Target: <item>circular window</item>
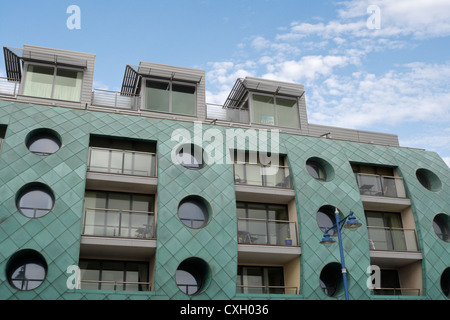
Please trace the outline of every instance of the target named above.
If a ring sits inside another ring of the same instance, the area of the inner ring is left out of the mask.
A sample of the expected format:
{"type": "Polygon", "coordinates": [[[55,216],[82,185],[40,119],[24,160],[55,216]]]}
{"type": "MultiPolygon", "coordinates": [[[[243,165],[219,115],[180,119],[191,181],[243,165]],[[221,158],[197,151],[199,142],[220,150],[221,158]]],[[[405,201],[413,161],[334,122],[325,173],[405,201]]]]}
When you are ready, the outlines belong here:
{"type": "Polygon", "coordinates": [[[441,289],[444,295],[448,298],[450,298],[450,267],[447,267],[442,274],[441,277],[440,281],[441,289]]]}
{"type": "Polygon", "coordinates": [[[27,217],[32,218],[39,218],[46,215],[52,210],[54,203],[54,197],[52,192],[46,185],[38,183],[33,183],[25,186],[19,193],[16,204],[18,209],[21,213],[27,217]]]}
{"type": "Polygon", "coordinates": [[[186,168],[196,170],[202,169],[204,166],[203,149],[195,144],[187,144],[180,146],[176,153],[176,158],[179,163],[186,168]]]}
{"type": "Polygon", "coordinates": [[[442,186],[442,184],[438,176],[431,171],[426,169],[418,169],[416,172],[416,176],[419,181],[422,185],[422,186],[431,191],[437,192],[437,191],[441,190],[442,186]]]}
{"type": "MultiPolygon", "coordinates": [[[[335,224],[336,224],[336,220],[335,213],[336,207],[329,205],[325,205],[320,208],[319,209],[316,214],[316,220],[321,231],[324,232],[335,224]]],[[[336,236],[337,232],[333,229],[332,229],[327,232],[331,236],[336,236]]],[[[341,214],[340,210],[339,213],[341,214]]]]}
{"type": "Polygon", "coordinates": [[[316,157],[311,157],[313,158],[309,158],[306,162],[306,168],[308,172],[311,176],[317,180],[322,181],[329,181],[333,179],[334,177],[334,170],[332,166],[328,162],[323,159],[316,157]]]}
{"type": "Polygon", "coordinates": [[[343,282],[341,270],[341,264],[337,263],[338,262],[334,262],[326,265],[322,270],[320,274],[320,285],[322,289],[326,295],[331,297],[335,297],[340,294],[343,290],[343,282]]]}
{"type": "Polygon", "coordinates": [[[183,292],[188,295],[194,295],[199,293],[203,291],[208,285],[210,281],[211,276],[211,272],[208,264],[203,260],[199,258],[188,258],[181,263],[178,267],[176,273],[176,283],[179,289],[183,292]]]}
{"type": "Polygon", "coordinates": [[[61,140],[59,136],[55,131],[48,129],[38,129],[33,131],[27,136],[26,141],[26,145],[29,150],[33,153],[39,155],[47,156],[57,152],[61,147],[61,140]]]}
{"type": "Polygon", "coordinates": [[[178,213],[179,217],[183,224],[189,227],[194,229],[198,229],[204,227],[208,223],[209,219],[209,206],[206,201],[202,198],[197,196],[188,196],[181,201],[178,208],[178,213]]]}
{"type": "Polygon", "coordinates": [[[450,216],[441,212],[434,217],[433,222],[433,228],[437,236],[442,240],[448,242],[450,242],[450,216]]]}
{"type": "Polygon", "coordinates": [[[46,278],[47,270],[47,265],[45,260],[41,254],[31,249],[24,249],[14,254],[10,259],[6,267],[6,274],[10,285],[19,290],[26,291],[35,289],[41,285],[46,278]]]}

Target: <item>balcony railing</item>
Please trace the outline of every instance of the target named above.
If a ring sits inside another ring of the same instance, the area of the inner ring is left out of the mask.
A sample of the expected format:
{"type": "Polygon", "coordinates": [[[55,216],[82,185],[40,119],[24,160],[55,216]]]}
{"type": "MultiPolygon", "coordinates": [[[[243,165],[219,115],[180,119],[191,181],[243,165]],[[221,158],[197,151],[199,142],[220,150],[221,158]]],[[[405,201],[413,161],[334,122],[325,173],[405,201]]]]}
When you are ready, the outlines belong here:
{"type": "Polygon", "coordinates": [[[20,83],[19,81],[3,77],[0,77],[0,95],[12,96],[16,97],[19,92],[20,83]]]}
{"type": "Polygon", "coordinates": [[[400,177],[386,176],[369,174],[355,173],[356,177],[359,188],[361,195],[377,196],[384,197],[402,198],[406,198],[406,193],[404,185],[403,178],[400,177]]]}
{"type": "Polygon", "coordinates": [[[106,237],[134,238],[137,239],[155,239],[155,218],[154,213],[150,212],[113,209],[95,208],[86,208],[83,227],[83,235],[99,236],[106,237]]]}
{"type": "Polygon", "coordinates": [[[371,289],[371,294],[374,295],[381,295],[410,296],[420,296],[421,289],[411,288],[374,288],[376,289],[371,289]]]}
{"type": "Polygon", "coordinates": [[[238,218],[238,242],[244,244],[274,245],[281,246],[298,246],[297,227],[296,223],[283,220],[271,220],[247,218],[238,218]]]}
{"type": "Polygon", "coordinates": [[[231,108],[225,108],[220,105],[209,103],[207,103],[207,119],[225,121],[247,124],[251,123],[250,122],[249,113],[249,109],[231,108]]]}
{"type": "Polygon", "coordinates": [[[251,286],[237,285],[237,293],[252,294],[297,294],[298,292],[298,288],[296,287],[282,286],[251,286]]]}
{"type": "Polygon", "coordinates": [[[141,176],[156,177],[156,154],[152,153],[134,151],[110,149],[95,147],[91,147],[89,154],[88,171],[97,172],[141,176]]]}
{"type": "Polygon", "coordinates": [[[152,290],[150,282],[136,282],[108,281],[86,280],[81,279],[80,282],[80,289],[85,290],[102,290],[125,291],[150,291],[152,290]]]}
{"type": "Polygon", "coordinates": [[[92,106],[107,107],[121,109],[133,110],[137,110],[139,106],[140,101],[140,97],[141,96],[127,93],[125,94],[120,92],[105,90],[98,89],[94,89],[92,93],[92,100],[91,102],[92,106]]]}
{"type": "Polygon", "coordinates": [[[234,163],[234,170],[235,184],[239,184],[261,186],[269,187],[288,188],[292,188],[289,168],[286,166],[264,166],[259,164],[239,163],[234,163]]]}
{"type": "Polygon", "coordinates": [[[371,251],[372,250],[399,251],[419,252],[419,248],[417,238],[416,230],[412,229],[391,228],[368,226],[369,246],[371,251]]]}

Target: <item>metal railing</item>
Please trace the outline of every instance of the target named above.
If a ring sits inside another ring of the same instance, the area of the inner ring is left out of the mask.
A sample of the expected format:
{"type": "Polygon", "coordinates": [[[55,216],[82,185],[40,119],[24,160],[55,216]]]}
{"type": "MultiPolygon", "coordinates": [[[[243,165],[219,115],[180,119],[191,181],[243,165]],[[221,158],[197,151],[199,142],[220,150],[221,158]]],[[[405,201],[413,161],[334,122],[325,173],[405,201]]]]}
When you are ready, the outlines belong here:
{"type": "Polygon", "coordinates": [[[369,243],[370,250],[400,251],[418,252],[419,249],[416,231],[415,229],[392,228],[369,226],[366,228],[368,229],[369,243]]]}
{"type": "Polygon", "coordinates": [[[251,286],[237,285],[237,293],[252,294],[296,294],[298,293],[298,289],[297,287],[289,286],[251,286]]]}
{"type": "Polygon", "coordinates": [[[126,281],[128,282],[120,281],[109,281],[87,280],[80,280],[80,290],[102,290],[125,291],[152,291],[151,282],[136,282],[126,281]]]}
{"type": "Polygon", "coordinates": [[[271,245],[284,246],[298,246],[297,227],[296,223],[283,220],[272,220],[248,218],[238,218],[238,243],[249,244],[271,245]]]}
{"type": "Polygon", "coordinates": [[[155,217],[153,212],[138,211],[98,208],[86,208],[85,212],[83,228],[83,235],[110,237],[130,238],[141,239],[155,239],[155,217]]]}
{"type": "Polygon", "coordinates": [[[406,193],[403,178],[400,177],[386,176],[370,174],[355,173],[358,185],[361,195],[377,196],[384,197],[402,198],[406,198],[406,193]]]}
{"type": "Polygon", "coordinates": [[[373,288],[375,289],[371,289],[371,294],[374,295],[381,295],[410,296],[419,296],[421,295],[421,291],[420,289],[412,288],[373,288]]]}
{"type": "Polygon", "coordinates": [[[20,85],[20,81],[17,81],[17,80],[4,77],[0,77],[0,95],[3,95],[12,96],[16,97],[19,92],[20,85]]]}
{"type": "Polygon", "coordinates": [[[138,110],[140,101],[140,96],[135,94],[125,93],[100,89],[94,89],[92,92],[91,105],[94,106],[116,108],[121,109],[134,110],[138,110]]]}
{"type": "Polygon", "coordinates": [[[270,187],[287,188],[291,189],[292,187],[289,168],[286,166],[264,166],[260,164],[238,163],[234,163],[234,170],[235,184],[239,184],[261,186],[270,187]]]}
{"type": "Polygon", "coordinates": [[[207,111],[207,119],[239,123],[248,124],[250,123],[249,111],[248,109],[232,108],[225,108],[221,105],[210,103],[206,103],[207,111]]]}
{"type": "Polygon", "coordinates": [[[94,147],[90,147],[89,152],[88,171],[139,176],[156,177],[156,154],[152,153],[134,151],[113,149],[94,147]]]}

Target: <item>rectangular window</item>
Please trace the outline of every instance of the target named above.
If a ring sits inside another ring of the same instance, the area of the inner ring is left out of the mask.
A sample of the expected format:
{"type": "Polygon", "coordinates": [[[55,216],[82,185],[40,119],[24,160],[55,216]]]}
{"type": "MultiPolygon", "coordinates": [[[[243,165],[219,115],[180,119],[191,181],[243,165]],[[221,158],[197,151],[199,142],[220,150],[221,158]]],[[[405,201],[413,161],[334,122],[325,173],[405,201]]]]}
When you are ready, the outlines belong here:
{"type": "Polygon", "coordinates": [[[81,98],[81,94],[83,74],[82,71],[58,68],[51,66],[33,65],[29,64],[27,68],[26,78],[23,91],[23,95],[44,98],[68,101],[79,102],[81,98]]]}
{"type": "Polygon", "coordinates": [[[194,85],[183,84],[163,81],[147,80],[146,83],[146,94],[144,108],[148,110],[196,116],[196,86],[194,85]]]}
{"type": "Polygon", "coordinates": [[[257,94],[253,94],[252,97],[253,121],[255,123],[285,127],[296,128],[300,128],[299,119],[299,114],[296,99],[291,99],[257,94]]]}

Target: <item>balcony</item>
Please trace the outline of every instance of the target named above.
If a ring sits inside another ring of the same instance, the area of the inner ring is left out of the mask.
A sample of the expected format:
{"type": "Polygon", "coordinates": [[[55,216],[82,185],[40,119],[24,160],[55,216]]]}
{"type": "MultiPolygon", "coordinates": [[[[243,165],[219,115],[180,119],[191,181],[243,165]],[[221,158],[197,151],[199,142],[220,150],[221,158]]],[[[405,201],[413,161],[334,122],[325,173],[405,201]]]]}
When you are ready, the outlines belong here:
{"type": "Polygon", "coordinates": [[[101,290],[124,291],[152,291],[151,282],[136,282],[110,281],[106,281],[86,280],[80,279],[80,290],[101,290]]]}
{"type": "Polygon", "coordinates": [[[118,92],[114,91],[105,90],[97,89],[92,90],[92,100],[91,104],[95,107],[104,107],[117,109],[132,110],[138,110],[140,103],[140,96],[135,94],[118,92]]]}
{"type": "Polygon", "coordinates": [[[421,289],[415,288],[374,288],[376,289],[371,289],[371,293],[372,295],[376,295],[405,296],[420,296],[421,294],[421,289]]]}
{"type": "Polygon", "coordinates": [[[9,96],[16,97],[19,92],[20,82],[20,81],[3,77],[0,77],[0,96],[9,96]]]}
{"type": "Polygon", "coordinates": [[[249,109],[233,108],[226,108],[222,106],[217,104],[207,103],[207,119],[214,120],[230,122],[246,124],[250,123],[249,109]]]}
{"type": "Polygon", "coordinates": [[[419,252],[419,249],[417,237],[416,230],[412,229],[392,228],[368,226],[369,244],[370,250],[396,251],[419,252]]]}
{"type": "Polygon", "coordinates": [[[250,294],[298,294],[298,288],[296,287],[280,286],[248,286],[238,285],[237,288],[237,293],[250,294]]]}
{"type": "Polygon", "coordinates": [[[292,189],[292,186],[289,169],[287,166],[273,166],[267,167],[259,164],[239,163],[234,163],[234,174],[235,184],[246,185],[269,187],[283,188],[288,189],[292,189]],[[275,171],[276,168],[276,173],[272,174],[271,175],[271,171],[275,171]]]}
{"type": "Polygon", "coordinates": [[[278,246],[298,246],[297,228],[296,223],[282,220],[272,220],[248,218],[238,218],[238,243],[243,244],[273,245],[278,246]]]}
{"type": "Polygon", "coordinates": [[[135,211],[114,209],[94,208],[86,208],[83,226],[83,235],[91,236],[142,239],[155,239],[155,216],[153,212],[135,211]]]}
{"type": "Polygon", "coordinates": [[[90,147],[89,154],[88,171],[124,175],[129,175],[151,177],[156,177],[156,154],[152,153],[104,148],[94,147],[90,147]]]}
{"type": "Polygon", "coordinates": [[[361,195],[381,197],[402,198],[406,198],[406,193],[404,185],[403,178],[399,177],[370,174],[355,173],[355,174],[360,192],[361,195]]]}

